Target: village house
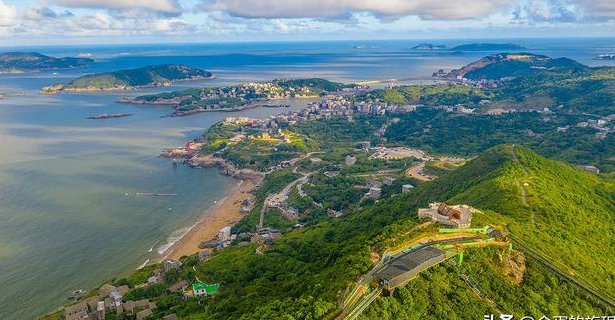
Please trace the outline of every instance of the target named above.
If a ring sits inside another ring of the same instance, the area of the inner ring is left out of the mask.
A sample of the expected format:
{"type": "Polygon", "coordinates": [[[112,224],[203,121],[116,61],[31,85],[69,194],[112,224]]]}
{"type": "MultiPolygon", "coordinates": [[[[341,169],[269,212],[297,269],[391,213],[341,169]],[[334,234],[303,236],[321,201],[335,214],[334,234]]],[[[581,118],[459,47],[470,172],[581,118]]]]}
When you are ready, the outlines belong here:
{"type": "Polygon", "coordinates": [[[139,311],[136,315],[136,319],[139,320],[145,319],[150,317],[154,313],[149,309],[144,309],[146,310],[139,311]]]}
{"type": "Polygon", "coordinates": [[[345,164],[348,166],[354,165],[355,164],[357,159],[356,160],[356,155],[352,154],[351,155],[347,155],[345,159],[345,164]]]}
{"type": "Polygon", "coordinates": [[[409,184],[406,184],[402,185],[402,193],[405,193],[411,191],[414,187],[413,185],[409,184]]]}
{"type": "Polygon", "coordinates": [[[87,303],[83,302],[67,307],[64,310],[64,315],[66,320],[83,320],[90,319],[89,315],[89,311],[87,303]]]}
{"type": "Polygon", "coordinates": [[[192,286],[194,295],[196,296],[213,295],[217,293],[219,289],[220,285],[218,283],[209,285],[206,284],[201,282],[194,282],[192,286]]]}
{"type": "Polygon", "coordinates": [[[169,259],[164,261],[164,271],[165,273],[170,271],[171,270],[180,270],[182,266],[182,264],[180,261],[173,259],[169,259]]]}
{"type": "Polygon", "coordinates": [[[163,317],[163,320],[178,320],[178,318],[176,314],[174,313],[172,314],[170,314],[163,317]]]}
{"type": "Polygon", "coordinates": [[[188,282],[185,280],[180,280],[172,285],[166,290],[168,293],[172,293],[181,292],[185,290],[188,286],[188,282]]]}
{"type": "Polygon", "coordinates": [[[226,226],[221,229],[220,230],[218,234],[218,240],[222,242],[230,241],[232,236],[231,231],[232,230],[230,226],[226,226]]]}
{"type": "Polygon", "coordinates": [[[373,199],[379,199],[381,196],[382,191],[380,187],[370,187],[368,192],[365,196],[365,197],[373,199]]]}

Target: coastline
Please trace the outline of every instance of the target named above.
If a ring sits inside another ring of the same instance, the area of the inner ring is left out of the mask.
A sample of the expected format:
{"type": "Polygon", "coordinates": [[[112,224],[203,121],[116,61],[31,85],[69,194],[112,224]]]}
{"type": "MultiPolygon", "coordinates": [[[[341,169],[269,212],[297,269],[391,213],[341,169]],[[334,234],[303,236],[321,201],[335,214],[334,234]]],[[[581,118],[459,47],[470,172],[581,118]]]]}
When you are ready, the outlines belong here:
{"type": "Polygon", "coordinates": [[[259,183],[251,179],[241,179],[237,185],[216,207],[205,209],[202,217],[200,221],[193,225],[191,229],[169,248],[159,260],[162,261],[169,258],[177,259],[182,256],[195,254],[202,250],[197,247],[201,242],[211,240],[217,236],[220,229],[226,226],[231,226],[238,222],[243,216],[241,213],[242,202],[250,197],[252,192],[259,183]]]}

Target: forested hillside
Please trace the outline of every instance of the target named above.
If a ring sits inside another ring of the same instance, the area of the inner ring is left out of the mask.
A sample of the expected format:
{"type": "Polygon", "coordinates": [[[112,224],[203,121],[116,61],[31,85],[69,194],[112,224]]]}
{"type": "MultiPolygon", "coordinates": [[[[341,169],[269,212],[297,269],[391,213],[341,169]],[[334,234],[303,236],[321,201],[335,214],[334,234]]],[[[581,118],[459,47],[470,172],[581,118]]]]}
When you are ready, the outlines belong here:
{"type": "MultiPolygon", "coordinates": [[[[182,258],[186,266],[181,273],[174,273],[168,283],[131,290],[129,298],[148,298],[158,303],[155,315],[160,316],[174,312],[182,319],[333,319],[339,311],[340,303],[346,289],[373,266],[372,254],[383,251],[395,237],[419,235],[421,231],[410,231],[421,222],[417,219],[416,210],[431,201],[444,201],[469,204],[484,211],[474,216],[474,226],[489,224],[504,229],[508,228],[523,243],[552,258],[555,263],[564,266],[602,292],[613,295],[615,269],[610,260],[615,254],[613,239],[615,232],[614,206],[615,190],[613,184],[563,163],[545,159],[527,148],[502,145],[488,150],[465,165],[433,181],[419,185],[411,192],[391,197],[336,219],[327,219],[317,224],[287,233],[261,254],[257,252],[256,245],[234,246],[218,252],[208,260],[201,263],[195,256],[182,258]],[[221,289],[214,299],[181,299],[175,294],[165,293],[164,288],[179,278],[221,283],[221,289]]],[[[362,319],[436,319],[447,318],[470,319],[502,309],[517,315],[535,315],[586,312],[590,314],[603,314],[603,309],[528,257],[520,260],[523,269],[521,278],[513,279],[506,271],[507,255],[503,249],[469,249],[466,263],[460,267],[453,259],[425,272],[392,297],[382,298],[367,310],[362,319]],[[464,281],[464,277],[470,277],[496,305],[476,295],[464,281]]],[[[116,284],[138,285],[142,276],[135,274],[126,279],[115,280],[116,284]]]]}

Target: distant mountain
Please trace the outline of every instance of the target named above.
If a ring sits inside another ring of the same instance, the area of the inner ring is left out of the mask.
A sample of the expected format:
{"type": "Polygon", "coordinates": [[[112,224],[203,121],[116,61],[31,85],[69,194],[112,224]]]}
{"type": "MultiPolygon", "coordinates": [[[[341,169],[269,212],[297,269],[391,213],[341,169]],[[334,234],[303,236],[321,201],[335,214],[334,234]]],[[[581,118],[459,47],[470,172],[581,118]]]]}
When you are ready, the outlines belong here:
{"type": "Polygon", "coordinates": [[[465,51],[496,51],[519,50],[527,49],[515,44],[509,43],[475,43],[471,44],[467,44],[458,46],[452,48],[452,50],[465,51]]]}
{"type": "Polygon", "coordinates": [[[15,73],[36,72],[48,70],[67,69],[79,68],[87,66],[93,63],[94,60],[87,58],[78,58],[70,57],[56,58],[33,52],[8,52],[0,54],[0,73],[15,73]]]}
{"type": "Polygon", "coordinates": [[[455,70],[451,71],[446,77],[451,78],[465,78],[475,80],[483,79],[494,80],[511,77],[516,77],[534,73],[550,71],[553,72],[563,72],[586,69],[586,66],[568,58],[559,58],[553,59],[543,55],[537,55],[529,53],[502,53],[493,55],[487,56],[477,61],[455,70]]]}
{"type": "Polygon", "coordinates": [[[429,43],[422,43],[418,45],[413,47],[412,46],[412,50],[443,50],[450,49],[445,45],[436,45],[429,43]]]}
{"type": "Polygon", "coordinates": [[[361,45],[357,45],[353,48],[361,50],[372,49],[378,49],[379,47],[377,46],[365,44],[359,44],[361,45]]]}
{"type": "Polygon", "coordinates": [[[81,77],[67,83],[57,85],[43,88],[43,93],[73,92],[108,91],[129,90],[146,87],[166,86],[178,81],[207,79],[212,77],[212,73],[207,71],[182,65],[173,65],[169,64],[143,67],[137,69],[123,70],[112,72],[89,75],[81,77]]]}

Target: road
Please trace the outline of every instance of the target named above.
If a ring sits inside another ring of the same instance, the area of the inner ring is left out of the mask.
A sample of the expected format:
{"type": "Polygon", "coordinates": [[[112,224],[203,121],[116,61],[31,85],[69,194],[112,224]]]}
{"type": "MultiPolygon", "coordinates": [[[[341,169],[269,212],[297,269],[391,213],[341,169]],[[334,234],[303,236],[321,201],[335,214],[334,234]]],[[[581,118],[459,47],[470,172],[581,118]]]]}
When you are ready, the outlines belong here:
{"type": "Polygon", "coordinates": [[[425,163],[422,162],[409,168],[405,173],[407,177],[411,177],[416,179],[420,181],[429,181],[434,179],[434,177],[429,175],[421,174],[419,173],[424,171],[425,163]]]}

